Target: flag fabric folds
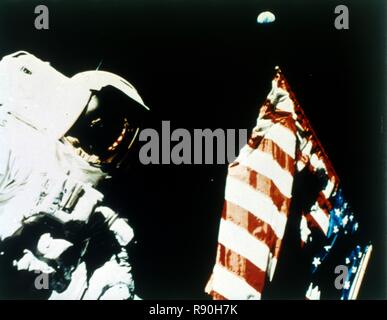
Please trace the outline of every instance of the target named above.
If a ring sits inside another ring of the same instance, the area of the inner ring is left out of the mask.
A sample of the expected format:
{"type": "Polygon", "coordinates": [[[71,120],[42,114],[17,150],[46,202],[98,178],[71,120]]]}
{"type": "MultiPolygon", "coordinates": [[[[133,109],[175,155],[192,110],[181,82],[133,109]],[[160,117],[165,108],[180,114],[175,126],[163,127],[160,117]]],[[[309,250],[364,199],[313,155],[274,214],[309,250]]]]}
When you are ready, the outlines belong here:
{"type": "MultiPolygon", "coordinates": [[[[256,125],[246,146],[244,146],[236,160],[229,165],[225,189],[225,200],[219,228],[216,262],[205,291],[215,299],[235,299],[240,300],[261,299],[268,281],[272,281],[280,254],[285,231],[290,212],[293,194],[293,183],[300,171],[307,170],[319,180],[319,190],[313,200],[302,209],[299,233],[302,248],[314,241],[318,241],[317,246],[318,250],[310,257],[310,284],[305,289],[307,299],[317,299],[321,297],[320,286],[320,271],[330,253],[342,238],[349,237],[357,230],[358,225],[350,208],[343,196],[339,179],[322,146],[281,71],[278,68],[272,83],[272,89],[260,110],[256,125]]],[[[348,288],[360,285],[355,272],[350,272],[346,283],[340,292],[342,300],[350,298],[348,288]]],[[[360,264],[360,258],[357,263],[352,259],[351,263],[360,264]]],[[[363,260],[363,271],[366,266],[363,260]]]]}

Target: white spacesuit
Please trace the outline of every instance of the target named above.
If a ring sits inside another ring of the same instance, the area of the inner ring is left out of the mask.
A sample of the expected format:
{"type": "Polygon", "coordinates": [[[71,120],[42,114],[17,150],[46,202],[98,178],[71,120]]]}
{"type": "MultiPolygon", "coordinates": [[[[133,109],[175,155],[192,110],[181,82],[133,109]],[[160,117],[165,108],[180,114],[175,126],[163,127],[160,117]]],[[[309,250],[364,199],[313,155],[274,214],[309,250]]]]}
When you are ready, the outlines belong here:
{"type": "Polygon", "coordinates": [[[50,299],[129,299],[134,297],[134,288],[126,247],[133,237],[133,231],[124,219],[103,204],[104,195],[96,189],[99,182],[109,176],[105,166],[121,164],[138,132],[138,128],[131,126],[124,106],[109,106],[109,110],[100,110],[98,93],[108,88],[130,100],[132,108],[147,109],[134,87],[121,77],[104,71],[87,71],[68,78],[46,63],[23,50],[4,57],[0,62],[0,231],[1,256],[7,253],[7,242],[21,235],[26,226],[37,224],[46,219],[61,226],[67,231],[57,239],[49,231],[38,235],[30,241],[35,244],[13,260],[13,268],[30,272],[40,272],[54,276],[62,266],[67,271],[63,273],[68,282],[58,290],[50,288],[50,299]],[[93,234],[89,233],[76,244],[77,237],[67,237],[68,227],[72,234],[77,233],[71,225],[88,226],[97,214],[102,217],[103,223],[114,236],[119,247],[103,265],[99,265],[95,270],[88,270],[83,258],[93,234]],[[104,112],[112,113],[114,108],[120,109],[120,118],[112,124],[102,125],[104,112]],[[61,256],[75,248],[76,257],[69,266],[64,266],[61,256]],[[110,125],[111,133],[100,132],[110,125]],[[72,128],[80,135],[74,136],[70,135],[72,128]],[[84,132],[86,137],[84,142],[81,137],[84,132]],[[94,137],[96,141],[90,142],[94,137]]]}

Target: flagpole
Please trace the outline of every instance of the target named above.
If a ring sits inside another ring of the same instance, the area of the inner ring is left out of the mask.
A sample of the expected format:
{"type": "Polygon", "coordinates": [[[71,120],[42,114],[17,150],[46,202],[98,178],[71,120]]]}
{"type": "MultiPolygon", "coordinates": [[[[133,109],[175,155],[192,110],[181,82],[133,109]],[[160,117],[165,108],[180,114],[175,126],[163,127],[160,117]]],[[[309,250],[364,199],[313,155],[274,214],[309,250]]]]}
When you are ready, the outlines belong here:
{"type": "Polygon", "coordinates": [[[372,249],[372,245],[368,245],[367,251],[363,257],[359,267],[360,270],[359,270],[354,282],[353,287],[348,298],[350,300],[356,300],[363,280],[368,264],[371,255],[372,249]]]}

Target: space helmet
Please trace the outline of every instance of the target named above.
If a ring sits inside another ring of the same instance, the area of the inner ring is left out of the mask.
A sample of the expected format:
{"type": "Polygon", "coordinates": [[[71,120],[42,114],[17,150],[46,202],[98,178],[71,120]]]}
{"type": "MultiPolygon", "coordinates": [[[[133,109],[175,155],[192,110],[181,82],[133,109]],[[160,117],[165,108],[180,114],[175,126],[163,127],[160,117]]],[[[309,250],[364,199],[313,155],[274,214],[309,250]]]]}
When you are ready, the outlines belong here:
{"type": "Polygon", "coordinates": [[[70,143],[83,154],[87,154],[89,159],[94,159],[93,164],[98,164],[102,166],[119,167],[127,156],[149,109],[144,103],[137,91],[127,80],[113,73],[98,70],[82,72],[70,77],[65,76],[46,62],[25,51],[19,51],[3,57],[0,62],[0,106],[8,112],[38,130],[56,139],[63,139],[70,143]]]}

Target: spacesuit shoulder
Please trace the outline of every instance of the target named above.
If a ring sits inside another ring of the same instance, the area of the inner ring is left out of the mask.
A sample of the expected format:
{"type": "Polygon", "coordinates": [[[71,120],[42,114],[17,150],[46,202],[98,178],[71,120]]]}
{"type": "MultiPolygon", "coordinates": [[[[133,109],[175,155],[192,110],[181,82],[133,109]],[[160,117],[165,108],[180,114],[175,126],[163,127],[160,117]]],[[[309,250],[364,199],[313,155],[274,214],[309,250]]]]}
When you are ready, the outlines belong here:
{"type": "Polygon", "coordinates": [[[0,156],[0,180],[5,175],[9,161],[11,150],[9,143],[9,141],[7,131],[7,117],[2,113],[0,113],[0,151],[1,149],[0,156]]]}
{"type": "Polygon", "coordinates": [[[4,114],[0,116],[0,189],[0,193],[3,192],[5,187],[14,180],[21,179],[24,171],[24,167],[28,168],[28,161],[25,160],[25,154],[31,145],[30,140],[34,138],[29,135],[29,139],[25,139],[26,135],[21,125],[21,128],[12,116],[4,116],[4,114]]]}

